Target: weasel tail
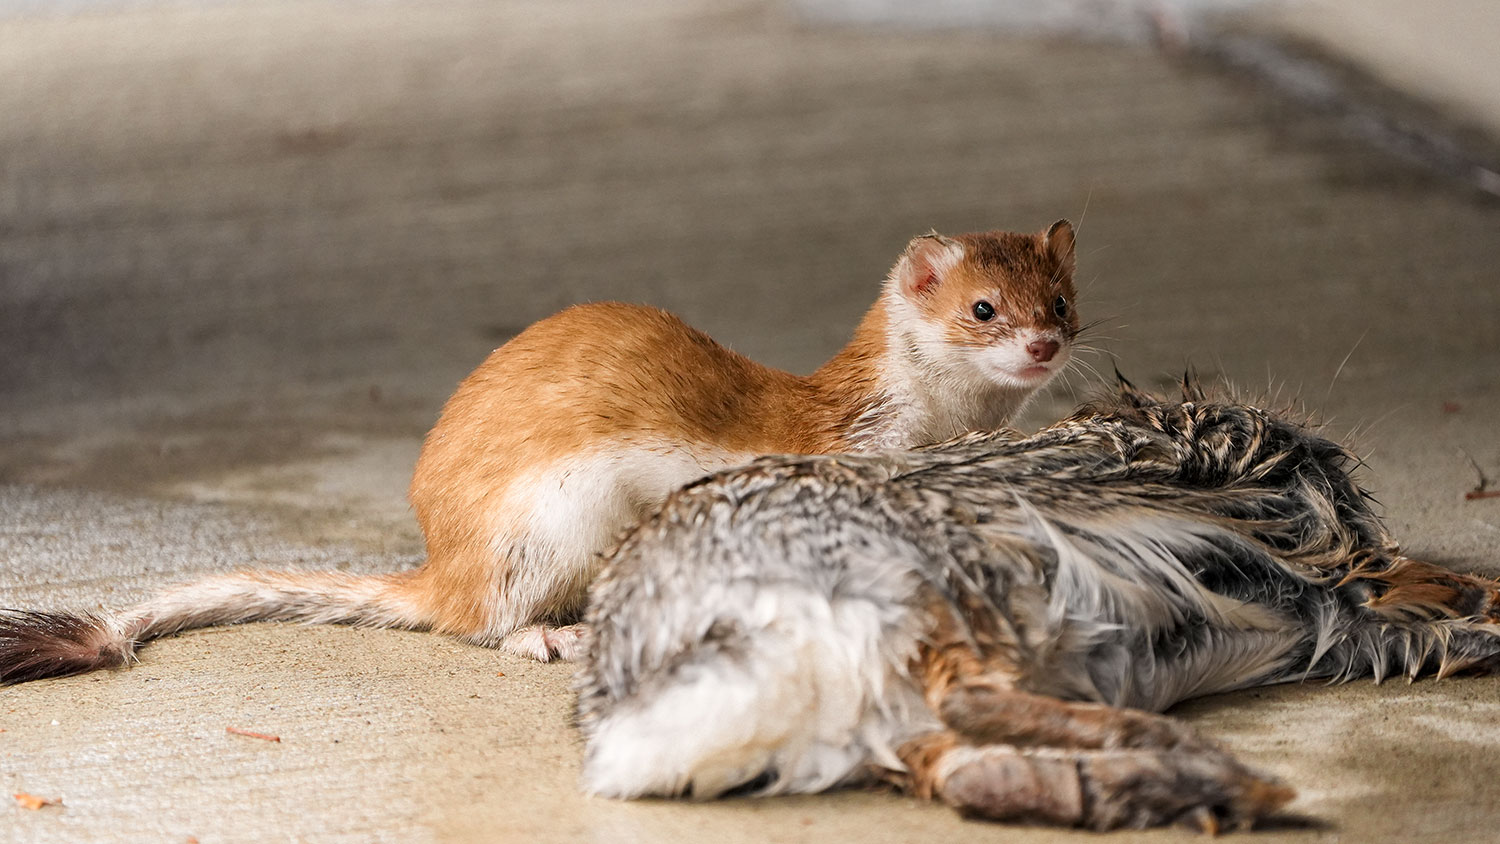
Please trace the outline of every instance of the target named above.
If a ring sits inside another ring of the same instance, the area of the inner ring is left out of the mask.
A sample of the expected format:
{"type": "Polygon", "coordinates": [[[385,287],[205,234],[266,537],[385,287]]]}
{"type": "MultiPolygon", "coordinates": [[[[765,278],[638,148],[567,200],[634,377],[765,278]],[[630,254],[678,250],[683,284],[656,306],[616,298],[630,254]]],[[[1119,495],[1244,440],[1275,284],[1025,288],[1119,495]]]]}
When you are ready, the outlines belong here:
{"type": "Polygon", "coordinates": [[[186,628],[258,620],[295,620],[428,629],[542,661],[579,659],[589,639],[579,622],[604,551],[683,484],[762,455],[858,452],[926,445],[969,431],[1000,428],[1070,362],[1083,332],[1076,305],[1074,229],[1062,219],[1039,233],[990,232],[918,236],[906,246],[847,346],[806,377],[760,365],[660,309],[605,301],[573,306],[526,328],[495,351],[458,386],[424,441],[408,494],[426,543],[427,559],[412,576],[355,577],[338,574],[240,573],[185,587],[116,618],[0,611],[0,682],[15,682],[125,664],[142,641],[186,628]]]}
{"type": "Polygon", "coordinates": [[[385,575],[361,575],[332,571],[246,571],[215,576],[170,590],[120,614],[70,613],[0,610],[0,683],[10,684],[122,666],[134,660],[135,649],[152,639],[190,629],[260,621],[286,621],[426,629],[432,623],[411,596],[414,571],[385,575]]]}

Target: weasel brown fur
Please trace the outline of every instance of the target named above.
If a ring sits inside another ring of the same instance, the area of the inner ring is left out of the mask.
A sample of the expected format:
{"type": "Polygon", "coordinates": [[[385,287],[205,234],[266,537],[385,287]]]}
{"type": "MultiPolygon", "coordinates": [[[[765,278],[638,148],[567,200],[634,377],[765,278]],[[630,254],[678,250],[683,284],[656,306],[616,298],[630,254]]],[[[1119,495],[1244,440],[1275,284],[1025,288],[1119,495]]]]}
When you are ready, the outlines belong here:
{"type": "MultiPolygon", "coordinates": [[[[534,324],[496,351],[458,386],[425,442],[409,492],[427,544],[428,560],[417,570],[377,577],[315,572],[240,572],[180,587],[121,615],[68,627],[50,658],[27,657],[25,670],[6,671],[6,641],[47,639],[46,631],[29,630],[25,612],[0,619],[0,678],[13,681],[121,664],[143,640],[192,627],[273,619],[431,629],[542,659],[577,657],[582,646],[577,621],[603,551],[622,528],[638,520],[684,483],[764,454],[849,452],[922,446],[971,430],[997,429],[1066,364],[1079,327],[1074,302],[1074,237],[1071,225],[1061,220],[1041,234],[990,233],[921,236],[910,242],[848,346],[808,377],[758,365],[662,310],[617,302],[575,306],[534,324]]],[[[50,614],[46,628],[61,630],[50,614]]]]}

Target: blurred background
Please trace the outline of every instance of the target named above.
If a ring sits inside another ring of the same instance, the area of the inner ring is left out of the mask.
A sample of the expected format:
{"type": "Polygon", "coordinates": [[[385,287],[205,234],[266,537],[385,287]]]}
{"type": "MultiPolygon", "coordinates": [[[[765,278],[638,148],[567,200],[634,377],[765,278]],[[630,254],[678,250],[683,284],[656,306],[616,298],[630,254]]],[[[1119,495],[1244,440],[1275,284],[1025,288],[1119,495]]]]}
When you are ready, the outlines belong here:
{"type": "MultiPolygon", "coordinates": [[[[1135,372],[1240,354],[1284,380],[1326,379],[1361,335],[1397,332],[1416,314],[1432,320],[1453,358],[1495,352],[1453,340],[1476,315],[1466,293],[1415,295],[1423,275],[1447,275],[1464,231],[1494,234],[1493,221],[1464,189],[1465,152],[1450,148],[1469,126],[1500,127],[1500,62],[1492,48],[1500,19],[1494,3],[1450,1],[1415,12],[1406,3],[1324,0],[1286,6],[1243,0],[898,3],[887,0],[798,0],[794,2],[498,3],[2,0],[0,24],[0,395],[18,401],[222,391],[226,396],[349,380],[437,399],[491,348],[527,324],[575,301],[617,299],[657,303],[767,364],[808,371],[841,344],[905,240],[915,232],[1040,228],[1059,216],[1080,221],[1085,315],[1106,318],[1135,372]],[[1355,67],[1434,103],[1454,126],[1408,121],[1393,103],[1365,102],[1355,67]],[[1246,308],[1277,320],[1226,348],[1219,333],[1246,325],[1246,308]],[[1436,192],[1452,198],[1454,220],[1413,209],[1436,192]],[[1348,48],[1310,60],[1305,52],[1328,41],[1348,48]]],[[[1472,166],[1486,165],[1492,146],[1474,144],[1472,166]]]]}
{"type": "MultiPolygon", "coordinates": [[[[1079,224],[1080,312],[1100,326],[1089,364],[1158,387],[1190,367],[1308,409],[1362,449],[1394,530],[1419,553],[1468,568],[1496,563],[1500,501],[1462,497],[1500,466],[1500,5],[1490,0],[1064,0],[428,1],[412,0],[0,0],[0,606],[113,606],[195,573],[255,563],[387,570],[419,563],[422,545],[402,494],[422,436],[459,379],[523,326],[577,301],[622,300],[661,305],[763,363],[808,373],[843,344],[907,239],[926,230],[1038,229],[1063,216],[1079,224]]],[[[268,827],[312,840],[412,840],[416,828],[446,840],[505,829],[533,840],[647,840],[709,825],[728,843],[750,811],[789,841],[821,832],[825,806],[861,809],[861,841],[953,833],[957,820],[862,796],[714,810],[579,808],[565,667],[516,664],[428,636],[258,627],[192,635],[148,650],[149,669],[8,691],[0,786],[70,794],[67,813],[20,816],[16,840],[125,840],[268,827]],[[223,743],[221,719],[293,731],[315,722],[322,732],[275,752],[223,743]],[[189,761],[207,752],[218,761],[213,778],[189,761]]],[[[1410,706],[1454,721],[1388,738],[1426,784],[1415,786],[1367,759],[1379,695],[1260,701],[1260,715],[1208,717],[1234,747],[1303,786],[1335,766],[1358,786],[1313,786],[1307,809],[1376,836],[1391,829],[1493,829],[1500,770],[1481,744],[1488,704],[1425,699],[1410,706]]],[[[1022,421],[1033,427],[1064,413],[1099,380],[1080,366],[1022,421]]]]}

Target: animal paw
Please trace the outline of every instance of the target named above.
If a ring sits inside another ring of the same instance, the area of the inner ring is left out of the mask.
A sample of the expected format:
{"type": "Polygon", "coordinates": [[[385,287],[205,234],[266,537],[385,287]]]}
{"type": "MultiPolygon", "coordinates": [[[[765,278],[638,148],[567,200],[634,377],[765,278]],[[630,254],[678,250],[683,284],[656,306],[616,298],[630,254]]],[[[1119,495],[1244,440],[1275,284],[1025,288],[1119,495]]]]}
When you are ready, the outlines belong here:
{"type": "Polygon", "coordinates": [[[501,641],[501,650],[542,662],[561,661],[579,661],[587,652],[590,629],[584,623],[557,627],[542,625],[534,625],[519,629],[501,641]]]}
{"type": "Polygon", "coordinates": [[[1293,798],[1295,792],[1270,778],[1256,774],[1223,753],[1136,750],[1032,753],[1001,745],[955,747],[942,761],[936,791],[943,800],[968,816],[1011,822],[1060,824],[1102,830],[1182,824],[1212,834],[1223,828],[1249,828],[1258,818],[1271,814],[1293,798]]]}
{"type": "Polygon", "coordinates": [[[1257,819],[1273,813],[1295,797],[1295,791],[1271,778],[1253,771],[1222,752],[1139,752],[1101,753],[1080,767],[1095,792],[1088,825],[1096,829],[1182,824],[1213,835],[1221,829],[1250,829],[1257,819]]]}

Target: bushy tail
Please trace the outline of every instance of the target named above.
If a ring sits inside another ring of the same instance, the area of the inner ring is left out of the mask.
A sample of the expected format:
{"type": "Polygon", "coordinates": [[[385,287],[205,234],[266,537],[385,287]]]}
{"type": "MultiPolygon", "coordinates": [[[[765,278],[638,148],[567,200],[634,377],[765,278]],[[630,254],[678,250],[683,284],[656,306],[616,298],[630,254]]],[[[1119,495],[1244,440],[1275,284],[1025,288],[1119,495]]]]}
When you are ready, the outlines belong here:
{"type": "Polygon", "coordinates": [[[423,629],[431,623],[406,589],[413,571],[386,575],[357,575],[340,572],[280,572],[248,571],[216,576],[176,588],[118,615],[0,610],[0,684],[11,684],[123,666],[134,659],[135,651],[148,640],[185,630],[258,621],[290,621],[423,629]]]}

